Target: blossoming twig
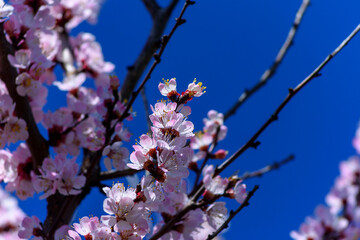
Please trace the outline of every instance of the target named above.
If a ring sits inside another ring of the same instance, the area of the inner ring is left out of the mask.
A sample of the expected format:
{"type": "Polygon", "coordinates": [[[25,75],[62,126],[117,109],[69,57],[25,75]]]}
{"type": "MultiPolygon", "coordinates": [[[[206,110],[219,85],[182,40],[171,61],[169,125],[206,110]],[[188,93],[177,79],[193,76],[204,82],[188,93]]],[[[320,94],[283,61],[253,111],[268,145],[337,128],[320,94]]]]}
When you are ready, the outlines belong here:
{"type": "Polygon", "coordinates": [[[296,14],[296,16],[291,28],[284,43],[280,49],[271,67],[266,70],[262,75],[258,83],[248,90],[247,88],[239,98],[237,102],[225,113],[224,118],[225,120],[236,113],[236,110],[251,96],[260,89],[267,83],[270,78],[272,78],[285,56],[290,47],[292,46],[295,35],[303,17],[305,12],[310,4],[310,0],[303,0],[301,5],[296,14]]]}
{"type": "Polygon", "coordinates": [[[217,231],[212,234],[208,236],[207,240],[209,240],[213,239],[222,231],[228,227],[228,225],[230,222],[241,210],[249,205],[249,201],[254,194],[259,188],[258,184],[257,186],[256,184],[255,186],[249,193],[244,201],[235,211],[232,211],[231,210],[230,215],[227,219],[217,230],[217,231]]]}

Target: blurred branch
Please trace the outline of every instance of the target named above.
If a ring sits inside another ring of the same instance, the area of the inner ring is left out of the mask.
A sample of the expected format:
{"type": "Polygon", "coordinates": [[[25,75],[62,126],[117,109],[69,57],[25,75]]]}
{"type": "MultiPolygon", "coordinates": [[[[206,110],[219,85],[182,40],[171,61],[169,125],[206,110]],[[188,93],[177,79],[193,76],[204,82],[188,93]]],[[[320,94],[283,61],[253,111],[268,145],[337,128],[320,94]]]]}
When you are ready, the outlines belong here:
{"type": "Polygon", "coordinates": [[[14,48],[10,45],[6,39],[3,26],[3,22],[0,25],[0,78],[5,84],[10,96],[16,104],[15,109],[16,115],[25,121],[27,125],[27,129],[29,136],[26,142],[28,146],[32,156],[33,164],[33,168],[36,172],[39,166],[41,166],[43,159],[49,155],[48,148],[46,141],[40,133],[39,131],[33,115],[32,110],[26,97],[23,97],[18,94],[16,88],[16,78],[18,74],[16,69],[9,63],[7,58],[9,54],[14,55],[14,48]]]}
{"type": "Polygon", "coordinates": [[[250,178],[259,177],[271,171],[278,169],[283,165],[284,165],[293,160],[294,160],[294,155],[289,155],[288,157],[279,162],[275,162],[260,169],[252,172],[246,172],[241,176],[237,178],[242,181],[250,178]]]}
{"type": "Polygon", "coordinates": [[[272,78],[285,56],[290,47],[293,45],[293,41],[297,31],[305,12],[310,4],[310,0],[303,0],[302,4],[298,10],[294,21],[285,41],[278,53],[271,67],[266,70],[262,75],[258,83],[248,90],[245,90],[239,98],[237,102],[225,113],[224,118],[225,120],[236,113],[236,110],[251,96],[265,85],[268,81],[268,80],[272,78]]]}
{"type": "Polygon", "coordinates": [[[255,186],[248,194],[244,201],[235,211],[231,211],[229,216],[223,224],[219,227],[217,231],[212,234],[208,236],[207,240],[209,240],[213,239],[222,231],[228,227],[228,225],[233,218],[244,208],[248,206],[249,206],[249,201],[253,196],[255,192],[260,188],[258,187],[260,186],[256,185],[255,186]]]}
{"type": "Polygon", "coordinates": [[[142,1],[149,12],[153,20],[155,20],[156,17],[158,13],[161,8],[160,7],[155,0],[142,0],[142,1]]]}
{"type": "Polygon", "coordinates": [[[105,180],[106,180],[123,177],[133,175],[137,173],[142,171],[143,170],[130,169],[127,169],[123,170],[115,170],[111,171],[103,172],[100,173],[100,181],[105,180]]]}
{"type": "Polygon", "coordinates": [[[139,80],[149,63],[153,55],[160,46],[162,36],[168,21],[173,11],[179,0],[172,0],[168,7],[164,8],[160,8],[154,0],[142,0],[149,11],[153,19],[153,25],[147,40],[141,52],[132,66],[128,67],[128,72],[122,85],[121,91],[121,95],[122,101],[130,98],[131,94],[134,90],[139,80]]]}

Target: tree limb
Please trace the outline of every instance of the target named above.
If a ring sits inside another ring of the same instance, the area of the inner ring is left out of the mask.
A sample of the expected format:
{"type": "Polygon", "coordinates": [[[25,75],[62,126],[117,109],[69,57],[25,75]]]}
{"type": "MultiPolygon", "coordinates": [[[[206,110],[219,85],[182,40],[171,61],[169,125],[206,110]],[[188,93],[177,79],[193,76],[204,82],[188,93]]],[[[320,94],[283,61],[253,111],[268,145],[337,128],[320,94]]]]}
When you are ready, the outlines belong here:
{"type": "Polygon", "coordinates": [[[121,91],[121,95],[122,101],[129,99],[137,84],[140,78],[145,70],[151,59],[156,50],[160,47],[161,40],[161,36],[162,36],[168,21],[170,17],[172,12],[177,4],[179,0],[172,0],[168,7],[158,9],[155,17],[153,17],[153,25],[147,40],[141,52],[132,66],[128,67],[128,72],[122,85],[121,91]]]}
{"type": "Polygon", "coordinates": [[[14,48],[10,45],[6,39],[2,22],[0,25],[0,79],[4,82],[11,97],[16,104],[15,109],[16,115],[25,121],[27,125],[27,129],[29,136],[26,142],[28,147],[31,153],[33,162],[33,168],[36,172],[39,166],[41,166],[43,159],[49,155],[47,142],[40,133],[34,118],[32,111],[27,98],[19,95],[16,90],[16,78],[18,74],[16,69],[10,64],[7,58],[9,54],[14,55],[14,48]]]}
{"type": "Polygon", "coordinates": [[[119,170],[103,172],[100,173],[100,181],[105,180],[106,180],[123,177],[133,175],[137,173],[142,171],[143,170],[130,169],[126,169],[124,170],[119,170]]]}
{"type": "Polygon", "coordinates": [[[297,31],[305,12],[310,4],[310,0],[303,0],[302,4],[298,10],[294,21],[285,41],[278,53],[271,67],[266,70],[262,75],[258,83],[248,90],[245,90],[239,98],[237,102],[225,113],[224,118],[225,120],[236,113],[236,110],[251,96],[260,89],[267,83],[270,78],[272,78],[285,56],[289,49],[293,45],[293,41],[297,31]]]}
{"type": "Polygon", "coordinates": [[[160,7],[157,3],[156,0],[142,0],[142,1],[149,12],[153,20],[155,20],[156,17],[158,13],[161,8],[160,7]]]}

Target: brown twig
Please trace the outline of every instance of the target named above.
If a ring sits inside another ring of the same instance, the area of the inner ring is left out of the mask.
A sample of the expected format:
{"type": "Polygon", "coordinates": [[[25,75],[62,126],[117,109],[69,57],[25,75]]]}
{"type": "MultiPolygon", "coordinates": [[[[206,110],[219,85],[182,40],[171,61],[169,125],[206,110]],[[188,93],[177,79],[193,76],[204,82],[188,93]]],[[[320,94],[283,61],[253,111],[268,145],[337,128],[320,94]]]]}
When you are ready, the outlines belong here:
{"type": "Polygon", "coordinates": [[[289,155],[288,157],[279,162],[275,162],[262,168],[252,172],[246,172],[241,176],[237,178],[242,181],[249,179],[249,178],[260,177],[269,172],[275,170],[279,168],[283,165],[286,164],[291,161],[294,160],[294,155],[289,155]]]}
{"type": "Polygon", "coordinates": [[[209,240],[213,239],[222,231],[228,227],[228,225],[233,218],[244,208],[248,206],[249,206],[249,201],[253,196],[255,192],[260,188],[258,187],[260,186],[256,185],[255,186],[248,194],[244,201],[235,211],[231,211],[229,216],[226,220],[215,232],[208,236],[207,240],[209,240]]]}
{"type": "Polygon", "coordinates": [[[137,173],[142,171],[143,170],[130,169],[127,169],[123,170],[115,170],[111,171],[103,172],[100,173],[100,181],[105,180],[106,180],[123,177],[133,175],[137,173]]]}
{"type": "Polygon", "coordinates": [[[179,0],[172,0],[168,7],[158,9],[155,4],[153,0],[142,0],[149,11],[153,19],[153,25],[147,40],[141,52],[132,66],[128,67],[128,72],[126,76],[122,85],[121,91],[121,95],[122,101],[129,99],[137,84],[153,56],[153,55],[160,46],[162,36],[168,21],[173,11],[179,0]],[[157,13],[154,15],[155,11],[157,13]]]}
{"type": "Polygon", "coordinates": [[[301,5],[296,14],[296,16],[291,28],[284,43],[280,49],[271,67],[266,70],[262,75],[258,83],[248,90],[245,90],[239,98],[237,102],[225,113],[224,118],[225,120],[236,113],[236,110],[251,96],[260,89],[267,83],[270,78],[272,78],[285,56],[289,49],[293,44],[294,38],[305,12],[310,4],[310,0],[303,0],[301,5]]]}
{"type": "Polygon", "coordinates": [[[23,97],[18,94],[16,88],[16,78],[18,74],[16,69],[9,63],[7,58],[9,54],[14,55],[14,50],[11,46],[6,39],[3,26],[1,22],[0,27],[0,78],[5,84],[11,98],[16,103],[15,110],[17,116],[25,121],[27,125],[27,129],[29,136],[26,142],[28,146],[32,156],[33,164],[33,168],[36,172],[39,166],[41,166],[43,159],[49,155],[48,145],[46,141],[40,133],[39,131],[33,115],[32,110],[26,97],[23,97]]]}

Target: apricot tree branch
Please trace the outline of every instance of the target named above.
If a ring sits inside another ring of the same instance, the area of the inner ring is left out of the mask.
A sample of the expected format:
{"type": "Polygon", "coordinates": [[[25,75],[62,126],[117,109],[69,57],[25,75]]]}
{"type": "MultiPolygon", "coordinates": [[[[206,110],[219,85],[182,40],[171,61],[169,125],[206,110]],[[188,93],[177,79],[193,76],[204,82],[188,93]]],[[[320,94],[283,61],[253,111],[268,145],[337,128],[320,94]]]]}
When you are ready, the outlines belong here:
{"type": "Polygon", "coordinates": [[[100,180],[106,180],[123,177],[133,175],[143,170],[129,169],[125,169],[123,170],[115,170],[111,171],[103,172],[100,173],[100,180]]]}
{"type": "Polygon", "coordinates": [[[149,12],[153,20],[155,20],[156,17],[160,9],[160,7],[157,3],[156,0],[142,0],[142,1],[149,12]]]}
{"type": "Polygon", "coordinates": [[[155,1],[146,0],[142,0],[148,8],[155,9],[157,10],[149,10],[151,15],[153,19],[153,25],[147,40],[141,52],[132,66],[128,67],[128,72],[122,85],[121,91],[121,95],[122,101],[129,99],[137,84],[139,80],[149,63],[153,55],[160,46],[161,42],[161,36],[162,36],[168,21],[173,11],[179,0],[172,0],[170,4],[164,8],[153,7],[155,6],[155,1]]]}
{"type": "Polygon", "coordinates": [[[186,20],[182,18],[188,6],[193,4],[195,3],[194,1],[186,0],[184,4],[180,14],[175,23],[169,34],[167,35],[162,36],[161,42],[161,46],[158,52],[153,54],[154,60],[153,64],[152,65],[138,88],[135,92],[133,92],[130,100],[127,104],[123,114],[122,115],[118,120],[118,122],[122,122],[128,115],[132,105],[142,89],[145,85],[147,81],[151,78],[151,75],[155,68],[160,62],[161,61],[161,57],[169,41],[178,27],[186,22],[186,20]]]}
{"type": "Polygon", "coordinates": [[[16,88],[16,78],[18,74],[16,69],[10,64],[7,58],[9,54],[14,55],[14,50],[11,46],[6,39],[3,26],[3,22],[0,25],[0,78],[5,84],[10,96],[16,105],[15,110],[17,116],[25,121],[27,125],[27,129],[29,136],[26,142],[28,146],[32,156],[33,164],[33,168],[36,172],[39,166],[41,166],[43,159],[49,155],[47,142],[40,133],[39,131],[33,115],[32,110],[26,97],[23,97],[18,94],[16,88]]]}
{"type": "Polygon", "coordinates": [[[266,70],[262,75],[258,83],[248,90],[245,90],[239,98],[237,102],[225,113],[224,118],[225,120],[236,113],[236,110],[251,96],[260,89],[267,83],[269,79],[273,77],[277,69],[281,63],[289,49],[292,45],[298,28],[300,24],[305,12],[310,4],[310,0],[303,0],[301,5],[296,14],[296,16],[291,28],[284,43],[280,49],[271,67],[266,70]]]}

